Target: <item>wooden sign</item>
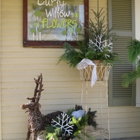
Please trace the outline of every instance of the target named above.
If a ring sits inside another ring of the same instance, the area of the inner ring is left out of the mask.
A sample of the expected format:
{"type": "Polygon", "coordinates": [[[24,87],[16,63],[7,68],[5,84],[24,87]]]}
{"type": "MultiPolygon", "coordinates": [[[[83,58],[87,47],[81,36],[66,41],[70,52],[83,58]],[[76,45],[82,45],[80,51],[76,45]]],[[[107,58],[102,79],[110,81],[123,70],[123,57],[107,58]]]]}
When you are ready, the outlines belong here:
{"type": "Polygon", "coordinates": [[[28,47],[62,47],[62,44],[66,41],[73,45],[76,45],[76,41],[78,41],[82,40],[82,36],[78,35],[81,33],[84,34],[85,32],[84,27],[88,22],[88,0],[23,0],[23,46],[28,47]]]}

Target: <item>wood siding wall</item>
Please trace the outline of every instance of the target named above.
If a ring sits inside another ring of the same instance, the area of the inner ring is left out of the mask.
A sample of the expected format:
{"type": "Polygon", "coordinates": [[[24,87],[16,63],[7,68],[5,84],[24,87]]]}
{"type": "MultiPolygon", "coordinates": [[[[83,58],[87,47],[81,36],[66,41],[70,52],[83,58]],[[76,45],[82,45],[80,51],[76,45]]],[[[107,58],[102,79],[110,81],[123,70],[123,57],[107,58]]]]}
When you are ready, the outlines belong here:
{"type": "MultiPolygon", "coordinates": [[[[2,108],[1,104],[1,100],[2,102],[1,97],[2,93],[1,86],[1,78],[2,80],[1,75],[1,65],[0,66],[0,139],[2,140],[2,133],[1,135],[2,130],[1,125],[2,127],[2,122],[1,118],[2,114],[2,109],[1,106],[2,108]]],[[[0,58],[1,58],[1,41],[2,43],[1,39],[2,41],[1,31],[2,27],[1,29],[1,20],[0,21],[0,58]]],[[[0,20],[1,18],[2,20],[1,13],[1,0],[0,1],[0,20]]],[[[0,59],[0,63],[1,63],[1,59],[0,59]]]]}
{"type": "MultiPolygon", "coordinates": [[[[82,83],[79,79],[79,74],[78,69],[70,68],[66,63],[62,62],[58,65],[56,65],[59,56],[63,53],[64,49],[55,49],[23,48],[22,41],[22,0],[0,0],[0,5],[1,7],[0,12],[2,16],[1,18],[0,31],[0,55],[1,61],[0,72],[1,92],[0,96],[1,110],[1,138],[3,140],[25,140],[27,129],[27,113],[19,108],[20,106],[28,101],[24,97],[33,97],[33,91],[35,86],[33,78],[35,78],[41,73],[43,74],[43,78],[44,90],[42,94],[40,102],[42,106],[41,110],[43,114],[46,114],[53,111],[58,110],[64,110],[71,108],[80,103],[82,83]]],[[[109,107],[110,115],[111,138],[123,137],[127,137],[140,136],[140,108],[130,107],[109,107]]],[[[105,92],[105,88],[102,86],[102,91],[98,89],[100,88],[99,84],[94,84],[96,85],[92,88],[89,87],[88,94],[88,106],[92,108],[92,110],[97,110],[97,119],[98,123],[100,123],[99,119],[101,115],[101,103],[100,92],[105,92]]],[[[103,126],[107,127],[107,101],[103,93],[102,115],[103,119],[103,126]]],[[[90,8],[97,10],[97,0],[90,0],[90,8]]],[[[104,7],[107,15],[107,0],[100,0],[100,7],[104,7]]],[[[91,10],[90,11],[90,18],[92,18],[91,10]]]]}

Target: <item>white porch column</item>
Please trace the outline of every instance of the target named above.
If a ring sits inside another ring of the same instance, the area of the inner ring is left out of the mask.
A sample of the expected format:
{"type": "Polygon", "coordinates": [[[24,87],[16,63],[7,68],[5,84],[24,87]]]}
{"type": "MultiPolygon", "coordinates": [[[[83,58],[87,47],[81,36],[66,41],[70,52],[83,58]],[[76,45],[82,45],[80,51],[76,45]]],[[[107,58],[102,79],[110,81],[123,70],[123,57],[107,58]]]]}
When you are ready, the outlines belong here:
{"type": "MultiPolygon", "coordinates": [[[[135,38],[139,40],[140,40],[140,0],[135,0],[135,9],[134,7],[135,11],[135,38]]],[[[137,78],[136,85],[136,107],[140,107],[140,77],[138,80],[137,78]]]]}

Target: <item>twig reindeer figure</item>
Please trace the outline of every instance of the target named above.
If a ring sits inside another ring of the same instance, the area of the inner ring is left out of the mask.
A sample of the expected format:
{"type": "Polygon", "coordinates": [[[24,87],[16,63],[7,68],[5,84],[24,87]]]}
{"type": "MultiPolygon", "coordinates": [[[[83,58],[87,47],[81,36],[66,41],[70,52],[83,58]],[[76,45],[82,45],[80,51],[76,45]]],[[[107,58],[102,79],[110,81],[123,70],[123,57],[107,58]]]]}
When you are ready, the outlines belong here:
{"type": "Polygon", "coordinates": [[[34,80],[36,84],[36,86],[34,92],[34,96],[31,98],[26,98],[31,101],[30,102],[22,105],[21,108],[23,109],[27,109],[26,113],[27,112],[29,112],[28,117],[28,129],[27,136],[26,140],[29,140],[30,138],[31,133],[32,135],[32,140],[37,140],[37,136],[39,131],[45,130],[45,126],[47,126],[51,124],[52,119],[57,118],[55,117],[62,113],[61,111],[52,112],[52,113],[45,115],[41,114],[40,110],[41,104],[40,106],[39,101],[41,96],[41,92],[44,90],[43,87],[42,81],[43,81],[42,75],[41,73],[39,77],[38,75],[38,79],[33,78],[35,79],[34,80]]]}
{"type": "Polygon", "coordinates": [[[31,98],[26,98],[31,101],[30,102],[22,105],[21,108],[24,109],[29,109],[25,112],[29,112],[28,119],[28,129],[27,136],[26,140],[29,140],[30,139],[30,135],[32,132],[32,140],[36,140],[37,138],[37,133],[42,130],[44,130],[45,124],[45,117],[41,114],[40,110],[41,104],[40,106],[39,101],[41,96],[41,92],[45,89],[41,89],[43,88],[42,79],[43,81],[42,75],[41,73],[39,77],[38,75],[38,79],[33,78],[35,79],[34,80],[36,84],[36,86],[34,92],[34,96],[31,98]]]}

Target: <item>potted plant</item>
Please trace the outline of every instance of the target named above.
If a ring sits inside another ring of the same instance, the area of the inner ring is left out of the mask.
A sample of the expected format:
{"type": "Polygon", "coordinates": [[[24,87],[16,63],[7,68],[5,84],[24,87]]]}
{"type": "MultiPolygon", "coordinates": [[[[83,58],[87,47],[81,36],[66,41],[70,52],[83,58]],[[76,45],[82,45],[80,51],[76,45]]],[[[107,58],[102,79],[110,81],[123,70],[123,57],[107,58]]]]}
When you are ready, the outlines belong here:
{"type": "Polygon", "coordinates": [[[136,79],[140,77],[140,61],[139,57],[140,53],[140,41],[136,39],[132,39],[129,45],[127,46],[128,50],[128,58],[131,63],[136,63],[136,69],[132,71],[129,73],[123,75],[123,79],[122,86],[124,87],[128,87],[128,86],[136,81],[136,79]]]}
{"type": "Polygon", "coordinates": [[[77,105],[76,104],[75,109],[68,109],[67,112],[61,112],[59,115],[55,116],[56,112],[54,112],[50,114],[48,114],[50,120],[51,120],[48,124],[45,129],[45,131],[39,133],[37,140],[71,140],[69,139],[74,140],[72,139],[77,138],[81,140],[84,138],[82,138],[83,136],[88,138],[92,140],[96,140],[95,139],[92,135],[85,131],[88,126],[92,126],[94,131],[97,127],[97,124],[95,119],[96,115],[96,111],[91,111],[90,107],[89,110],[87,113],[82,109],[82,106],[77,105]]]}
{"type": "Polygon", "coordinates": [[[115,33],[111,33],[111,29],[108,28],[108,25],[105,24],[105,18],[103,9],[102,7],[100,11],[99,9],[96,13],[93,9],[92,11],[94,15],[95,22],[94,22],[90,19],[88,27],[85,27],[85,28],[87,35],[79,34],[83,36],[83,41],[81,42],[77,42],[78,47],[75,48],[68,43],[66,41],[63,45],[63,46],[65,50],[64,54],[61,55],[59,59],[59,63],[61,61],[65,61],[72,67],[76,67],[79,62],[84,58],[92,60],[99,60],[105,64],[109,63],[113,64],[113,63],[117,58],[118,60],[118,54],[113,52],[112,51],[112,47],[115,36],[115,33]]]}

